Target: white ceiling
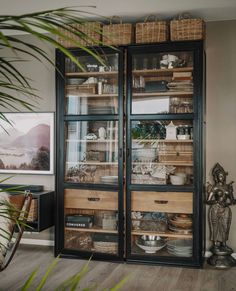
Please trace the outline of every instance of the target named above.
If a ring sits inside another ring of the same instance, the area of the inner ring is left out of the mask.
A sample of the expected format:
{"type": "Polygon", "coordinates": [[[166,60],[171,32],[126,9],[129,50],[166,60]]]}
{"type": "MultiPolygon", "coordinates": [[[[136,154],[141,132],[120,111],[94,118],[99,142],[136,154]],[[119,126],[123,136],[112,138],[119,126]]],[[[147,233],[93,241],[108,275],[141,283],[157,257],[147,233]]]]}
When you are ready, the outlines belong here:
{"type": "MultiPolygon", "coordinates": [[[[66,0],[0,0],[0,5],[1,9],[0,14],[21,14],[29,12],[72,6],[87,5],[95,5],[97,8],[79,7],[80,9],[108,17],[114,15],[123,16],[125,20],[135,21],[143,20],[146,15],[151,14],[156,14],[162,19],[175,17],[175,15],[186,11],[190,13],[194,16],[200,17],[208,21],[216,21],[236,19],[236,0],[66,0]]],[[[88,15],[88,17],[96,18],[94,16],[88,15]]]]}

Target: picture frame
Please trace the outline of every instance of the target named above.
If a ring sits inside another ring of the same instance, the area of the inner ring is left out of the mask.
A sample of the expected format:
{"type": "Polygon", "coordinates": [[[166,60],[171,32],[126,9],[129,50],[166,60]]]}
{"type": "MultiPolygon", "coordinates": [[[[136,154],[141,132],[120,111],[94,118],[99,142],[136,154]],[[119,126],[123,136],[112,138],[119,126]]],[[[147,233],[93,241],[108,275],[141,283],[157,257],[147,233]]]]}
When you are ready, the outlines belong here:
{"type": "Polygon", "coordinates": [[[4,115],[8,121],[8,122],[1,119],[0,124],[0,173],[34,174],[54,174],[54,113],[50,112],[15,112],[13,113],[4,113],[4,115]]]}

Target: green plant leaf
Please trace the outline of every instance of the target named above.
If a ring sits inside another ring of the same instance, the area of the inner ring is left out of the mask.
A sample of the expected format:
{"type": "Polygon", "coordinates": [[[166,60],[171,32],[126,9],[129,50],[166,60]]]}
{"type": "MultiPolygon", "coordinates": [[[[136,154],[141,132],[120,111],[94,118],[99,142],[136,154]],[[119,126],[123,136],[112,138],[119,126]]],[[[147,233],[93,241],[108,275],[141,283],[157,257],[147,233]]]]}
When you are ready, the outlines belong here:
{"type": "Polygon", "coordinates": [[[127,276],[126,276],[117,284],[112,288],[111,287],[110,291],[116,291],[120,289],[122,287],[123,287],[127,280],[128,280],[129,276],[128,274],[127,276]]]}
{"type": "Polygon", "coordinates": [[[36,291],[38,291],[42,290],[43,286],[44,286],[49,275],[55,266],[58,262],[59,258],[59,256],[55,258],[47,270],[41,281],[36,289],[36,291]]]}
{"type": "Polygon", "coordinates": [[[91,256],[90,258],[83,267],[81,271],[75,274],[65,281],[58,286],[55,291],[65,291],[69,289],[71,291],[76,290],[77,287],[79,283],[82,278],[88,271],[88,266],[92,258],[91,256]]]}
{"type": "Polygon", "coordinates": [[[33,281],[35,277],[38,272],[39,268],[38,268],[32,272],[27,280],[23,286],[21,290],[22,291],[28,291],[29,289],[32,285],[33,281]]]}

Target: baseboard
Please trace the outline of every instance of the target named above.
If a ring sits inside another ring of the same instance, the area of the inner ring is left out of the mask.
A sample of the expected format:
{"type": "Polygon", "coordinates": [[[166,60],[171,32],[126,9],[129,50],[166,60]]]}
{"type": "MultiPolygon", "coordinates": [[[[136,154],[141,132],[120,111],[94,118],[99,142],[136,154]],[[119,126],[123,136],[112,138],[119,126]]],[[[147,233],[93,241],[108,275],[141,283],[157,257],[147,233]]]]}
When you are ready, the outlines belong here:
{"type": "Polygon", "coordinates": [[[22,238],[20,242],[20,244],[33,245],[48,246],[54,246],[54,241],[49,240],[35,239],[22,238]]]}
{"type": "MultiPolygon", "coordinates": [[[[206,259],[207,258],[211,256],[213,254],[209,251],[206,251],[205,254],[206,259]]],[[[236,253],[233,253],[232,256],[235,260],[236,258],[236,253]]]]}

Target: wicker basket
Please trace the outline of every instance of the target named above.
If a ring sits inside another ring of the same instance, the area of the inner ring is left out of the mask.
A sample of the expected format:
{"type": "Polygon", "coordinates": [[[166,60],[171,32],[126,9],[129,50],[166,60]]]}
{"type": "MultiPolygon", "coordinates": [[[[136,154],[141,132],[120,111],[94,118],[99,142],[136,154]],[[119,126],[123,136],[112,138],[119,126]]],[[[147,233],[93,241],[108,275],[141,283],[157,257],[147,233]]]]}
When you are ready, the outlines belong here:
{"type": "MultiPolygon", "coordinates": [[[[71,26],[75,28],[75,31],[78,30],[81,32],[81,37],[77,36],[76,37],[73,33],[66,31],[68,30],[61,30],[62,33],[76,41],[77,41],[82,45],[86,46],[99,45],[101,41],[102,31],[102,24],[99,22],[85,22],[82,24],[72,24],[71,26]]],[[[63,39],[60,37],[58,37],[57,40],[60,44],[66,47],[73,47],[75,46],[71,40],[67,40],[63,39]]]]}
{"type": "Polygon", "coordinates": [[[154,21],[150,21],[151,17],[153,17],[153,15],[151,15],[147,17],[143,23],[136,23],[135,30],[136,43],[149,43],[160,42],[164,42],[168,40],[168,29],[167,22],[158,20],[155,17],[154,21]]]}
{"type": "Polygon", "coordinates": [[[118,251],[118,243],[114,242],[106,242],[98,241],[100,242],[95,242],[93,243],[94,249],[95,252],[108,253],[112,254],[116,254],[118,251]]]}
{"type": "Polygon", "coordinates": [[[38,218],[38,200],[36,199],[32,199],[31,205],[30,208],[28,215],[27,221],[32,222],[37,220],[38,218]]]}
{"type": "Polygon", "coordinates": [[[103,26],[103,44],[106,45],[126,45],[131,43],[133,39],[133,35],[132,24],[125,23],[122,23],[122,19],[121,18],[117,16],[113,16],[110,21],[110,24],[106,25],[103,26]],[[118,24],[112,24],[113,19],[116,19],[114,18],[119,18],[120,23],[118,24]]]}
{"type": "Polygon", "coordinates": [[[205,23],[203,19],[197,18],[189,18],[189,15],[184,15],[178,17],[180,18],[176,20],[172,20],[170,23],[170,35],[171,41],[194,40],[199,40],[204,39],[205,35],[205,23]]]}

